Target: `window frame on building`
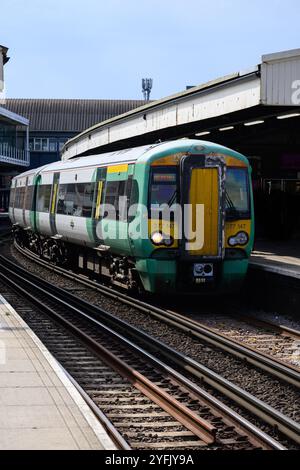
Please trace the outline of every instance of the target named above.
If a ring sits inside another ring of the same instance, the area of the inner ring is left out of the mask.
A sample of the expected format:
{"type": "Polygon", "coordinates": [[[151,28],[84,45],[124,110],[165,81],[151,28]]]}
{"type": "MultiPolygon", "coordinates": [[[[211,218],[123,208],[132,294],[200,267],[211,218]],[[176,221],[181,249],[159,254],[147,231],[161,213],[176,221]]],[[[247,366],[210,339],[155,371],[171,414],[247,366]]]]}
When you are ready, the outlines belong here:
{"type": "Polygon", "coordinates": [[[56,153],[59,151],[60,139],[51,137],[31,137],[29,143],[30,151],[33,152],[41,152],[56,153]]]}

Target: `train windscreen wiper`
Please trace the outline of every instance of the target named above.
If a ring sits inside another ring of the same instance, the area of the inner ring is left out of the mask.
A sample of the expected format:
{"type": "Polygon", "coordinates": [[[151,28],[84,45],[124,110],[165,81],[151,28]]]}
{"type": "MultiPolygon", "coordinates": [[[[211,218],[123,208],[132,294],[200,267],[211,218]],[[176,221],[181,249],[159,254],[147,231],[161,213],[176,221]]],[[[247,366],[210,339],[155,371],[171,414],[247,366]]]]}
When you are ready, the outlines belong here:
{"type": "Polygon", "coordinates": [[[170,208],[176,200],[177,198],[177,190],[175,190],[173,194],[169,200],[167,204],[170,208]]]}
{"type": "Polygon", "coordinates": [[[238,218],[240,217],[240,213],[235,206],[227,191],[225,192],[226,204],[227,204],[226,211],[226,215],[231,218],[238,218]]]}

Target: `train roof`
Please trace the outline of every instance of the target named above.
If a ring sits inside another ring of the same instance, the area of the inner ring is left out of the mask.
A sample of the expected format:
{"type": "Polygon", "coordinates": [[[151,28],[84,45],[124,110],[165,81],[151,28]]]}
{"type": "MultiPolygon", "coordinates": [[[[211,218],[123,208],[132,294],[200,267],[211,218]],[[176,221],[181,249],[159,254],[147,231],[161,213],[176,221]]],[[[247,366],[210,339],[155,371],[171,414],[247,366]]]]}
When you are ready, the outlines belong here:
{"type": "Polygon", "coordinates": [[[22,178],[33,175],[34,176],[36,175],[46,167],[49,165],[42,165],[44,166],[33,169],[27,170],[27,171],[17,175],[13,178],[12,177],[12,181],[19,178],[22,178]]]}
{"type": "Polygon", "coordinates": [[[120,150],[112,152],[81,157],[74,158],[66,161],[58,161],[33,170],[28,170],[15,178],[46,172],[58,172],[62,170],[83,168],[87,167],[91,167],[99,165],[108,165],[135,162],[140,159],[144,161],[152,159],[157,155],[158,156],[172,152],[194,152],[199,149],[204,153],[216,153],[229,154],[237,158],[247,162],[246,157],[232,150],[220,145],[211,142],[192,139],[181,139],[173,141],[120,150]]]}
{"type": "Polygon", "coordinates": [[[147,146],[125,149],[107,153],[93,155],[81,157],[74,158],[67,161],[61,161],[55,162],[44,167],[42,171],[57,171],[76,168],[76,169],[84,167],[94,166],[101,165],[109,165],[121,163],[134,162],[138,160],[143,154],[157,145],[147,145],[147,146]]]}
{"type": "Polygon", "coordinates": [[[191,139],[181,139],[168,142],[159,143],[116,151],[112,152],[74,158],[66,161],[55,162],[44,167],[41,171],[58,171],[68,169],[102,165],[109,165],[123,163],[135,162],[140,159],[145,160],[152,157],[173,151],[178,152],[192,151],[195,146],[198,148],[202,148],[203,153],[222,153],[229,154],[243,160],[247,161],[246,157],[238,153],[223,146],[206,141],[191,139]]]}

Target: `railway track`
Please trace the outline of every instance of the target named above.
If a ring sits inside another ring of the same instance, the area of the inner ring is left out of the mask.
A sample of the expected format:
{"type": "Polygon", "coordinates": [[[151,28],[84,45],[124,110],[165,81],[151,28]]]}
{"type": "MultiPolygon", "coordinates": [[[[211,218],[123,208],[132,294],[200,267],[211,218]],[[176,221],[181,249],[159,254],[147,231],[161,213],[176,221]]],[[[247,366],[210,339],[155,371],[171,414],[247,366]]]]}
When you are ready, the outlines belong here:
{"type": "Polygon", "coordinates": [[[300,331],[292,329],[249,317],[245,318],[234,316],[232,320],[227,316],[215,317],[211,321],[211,314],[205,324],[197,315],[188,313],[185,308],[182,313],[144,302],[121,292],[117,292],[108,287],[60,267],[51,265],[46,261],[33,254],[28,250],[17,246],[18,251],[43,266],[68,278],[73,279],[88,287],[92,287],[102,294],[115,299],[130,307],[136,308],[152,317],[178,328],[196,338],[218,347],[234,356],[245,360],[256,367],[300,389],[300,331]],[[253,329],[246,335],[245,326],[249,322],[253,325],[258,325],[259,329],[253,329]],[[235,335],[231,328],[233,319],[238,325],[239,330],[235,335]],[[295,351],[297,355],[296,360],[297,366],[292,361],[295,357],[295,351]],[[224,333],[226,326],[230,333],[224,333]]]}
{"type": "Polygon", "coordinates": [[[242,315],[238,313],[225,315],[221,314],[216,315],[194,314],[187,314],[189,319],[211,332],[215,332],[226,338],[228,338],[237,344],[247,348],[253,351],[257,351],[266,357],[274,358],[277,362],[287,366],[298,373],[300,373],[300,331],[274,322],[268,321],[249,315],[242,315]]]}
{"type": "MultiPolygon", "coordinates": [[[[71,304],[77,310],[88,311],[97,318],[101,318],[101,322],[105,320],[106,326],[112,326],[120,332],[126,331],[126,335],[130,340],[135,339],[135,345],[141,343],[147,346],[148,355],[151,350],[159,353],[159,358],[170,361],[180,369],[187,371],[195,377],[201,378],[202,381],[220,391],[258,416],[263,420],[275,427],[286,436],[299,444],[299,425],[295,422],[249,394],[238,387],[222,378],[222,377],[193,360],[186,357],[146,334],[104,311],[80,299],[65,291],[55,289],[55,298],[58,291],[65,303],[71,304]]],[[[37,278],[30,273],[26,273],[27,278],[31,280],[31,284],[39,287],[53,294],[54,287],[37,278]]],[[[16,277],[17,275],[20,282],[25,273],[20,267],[12,267],[13,264],[1,257],[2,264],[16,277]]],[[[219,402],[202,390],[202,397],[210,401],[211,405],[220,410],[225,406],[219,402]]],[[[236,420],[238,416],[231,410],[227,409],[227,413],[236,420]]],[[[248,422],[245,427],[251,429],[252,425],[248,422]]],[[[133,302],[133,300],[125,296],[127,302],[133,302]]],[[[189,386],[193,388],[195,385],[189,381],[189,386]]],[[[6,279],[10,275],[6,271],[6,279]]],[[[117,294],[110,292],[110,296],[117,294]]],[[[26,290],[22,293],[26,296],[26,290]]],[[[152,353],[151,355],[152,361],[154,360],[152,353]]],[[[87,283],[86,279],[81,282],[87,283]]],[[[75,323],[74,318],[71,323],[75,323]]],[[[169,366],[165,366],[169,371],[169,366]]],[[[201,390],[197,388],[197,393],[201,390]]],[[[142,308],[146,308],[144,304],[142,308]]],[[[231,444],[234,445],[232,440],[231,444]]]]}
{"type": "MultiPolygon", "coordinates": [[[[43,313],[34,312],[21,300],[18,310],[33,329],[45,343],[49,349],[111,422],[124,440],[122,447],[135,449],[222,449],[235,449],[233,450],[284,448],[251,424],[236,415],[177,372],[135,344],[95,318],[93,312],[71,304],[61,290],[39,280],[8,263],[1,257],[3,271],[0,276],[9,286],[38,307],[43,313]]],[[[4,293],[12,305],[17,302],[12,294],[4,293]]]]}

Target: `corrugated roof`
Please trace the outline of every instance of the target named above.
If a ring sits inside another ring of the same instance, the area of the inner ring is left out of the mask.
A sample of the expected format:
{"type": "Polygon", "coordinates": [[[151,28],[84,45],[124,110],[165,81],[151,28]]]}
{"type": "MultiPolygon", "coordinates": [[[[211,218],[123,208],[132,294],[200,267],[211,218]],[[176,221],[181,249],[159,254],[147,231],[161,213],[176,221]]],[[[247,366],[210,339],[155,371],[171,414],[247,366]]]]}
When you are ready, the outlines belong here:
{"type": "Polygon", "coordinates": [[[23,116],[30,120],[30,131],[51,131],[80,132],[98,123],[109,119],[120,114],[122,114],[145,104],[144,100],[94,100],[72,99],[6,99],[6,104],[2,106],[13,112],[23,116]]]}

